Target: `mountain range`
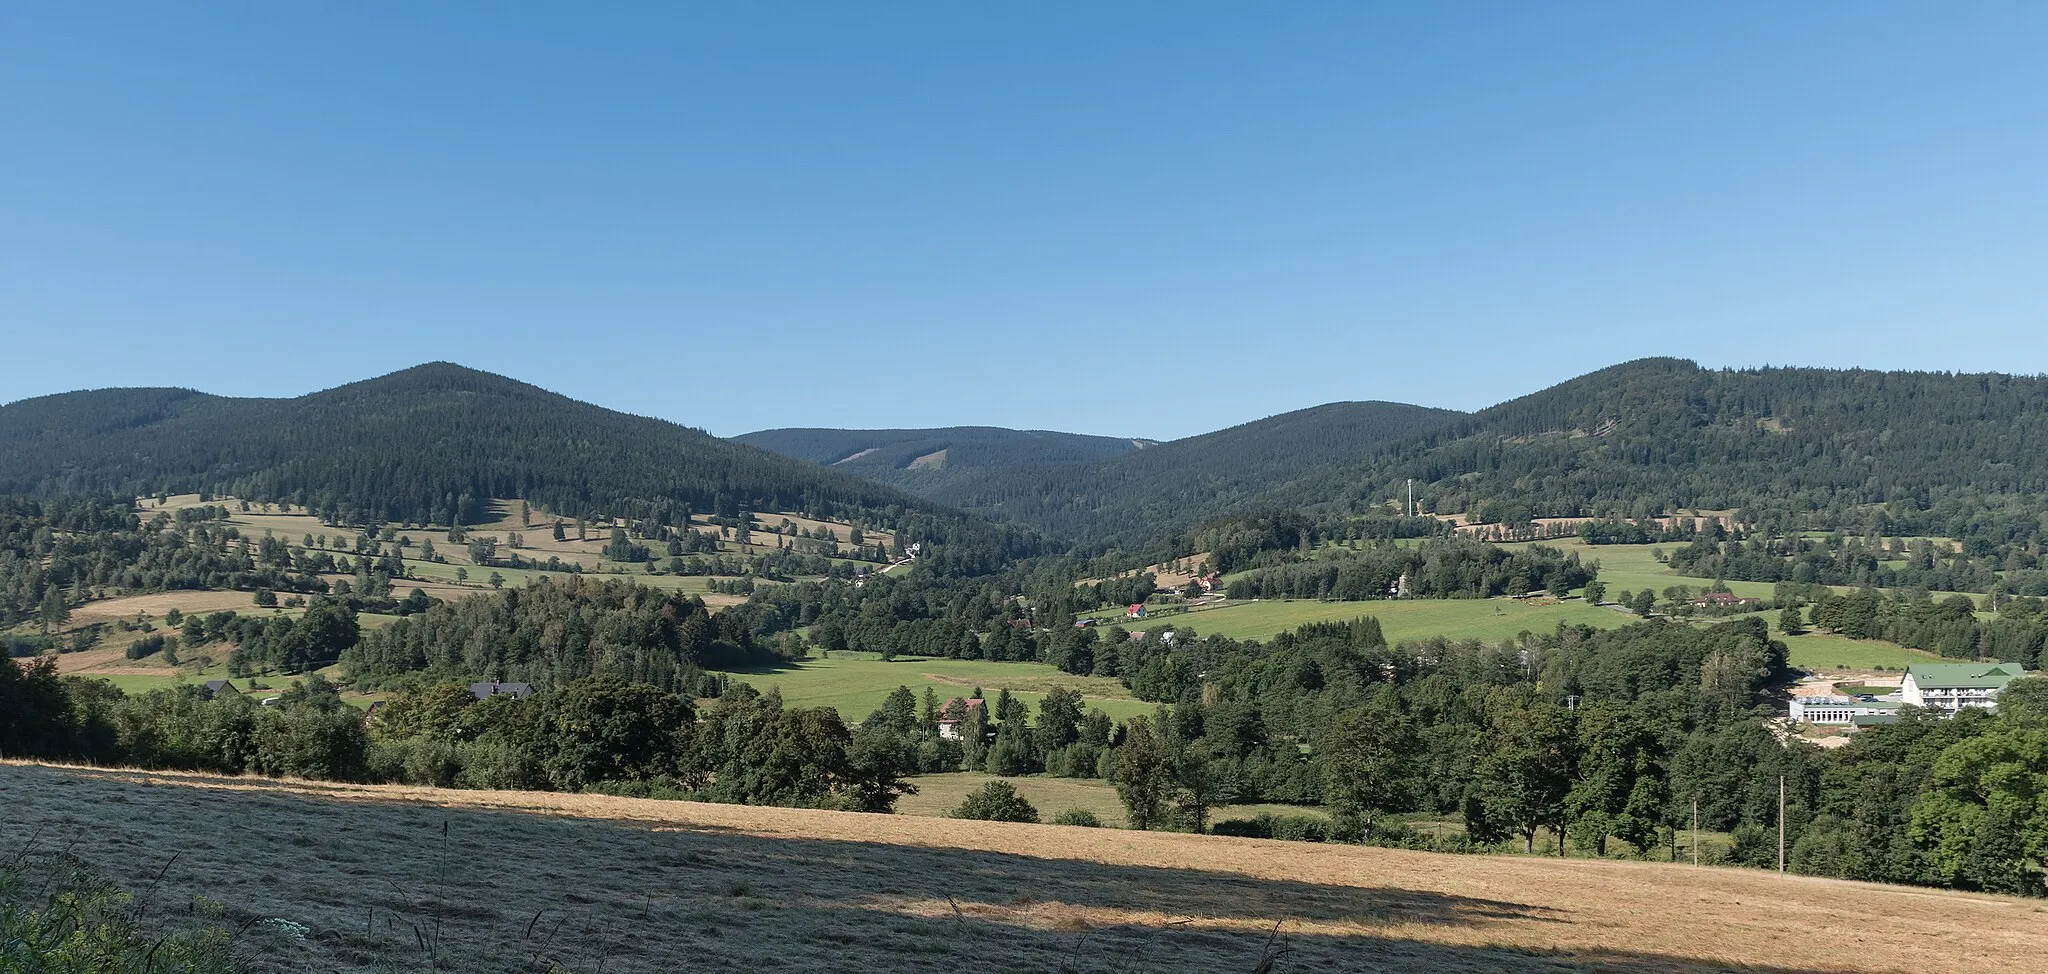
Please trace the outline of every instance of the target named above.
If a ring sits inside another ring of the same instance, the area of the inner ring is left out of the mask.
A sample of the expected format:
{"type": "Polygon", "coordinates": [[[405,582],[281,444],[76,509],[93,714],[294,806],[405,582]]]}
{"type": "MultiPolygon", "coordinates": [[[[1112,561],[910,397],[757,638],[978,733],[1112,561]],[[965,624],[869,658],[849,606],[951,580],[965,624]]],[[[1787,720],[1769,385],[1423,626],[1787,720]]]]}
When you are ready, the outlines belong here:
{"type": "Polygon", "coordinates": [[[927,497],[944,497],[956,485],[992,471],[1034,467],[1083,465],[1108,460],[1157,445],[1159,441],[1036,430],[1016,430],[992,427],[953,427],[936,429],[870,430],[803,428],[765,430],[734,437],[735,441],[810,463],[826,466],[927,497]]]}
{"type": "Polygon", "coordinates": [[[180,388],[102,389],[28,399],[0,407],[0,493],[115,493],[133,495],[199,490],[304,505],[347,521],[472,521],[481,517],[490,498],[523,498],[557,513],[660,517],[687,505],[698,514],[734,514],[743,509],[845,513],[917,512],[958,521],[962,516],[888,487],[732,442],[674,423],[604,409],[507,378],[446,363],[433,363],[292,399],[226,398],[180,388]]]}
{"type": "Polygon", "coordinates": [[[440,521],[476,518],[489,498],[521,497],[559,512],[662,518],[685,505],[700,513],[779,510],[856,513],[880,523],[923,518],[933,529],[1012,537],[987,522],[1003,522],[1087,551],[1134,544],[1237,512],[1287,509],[1334,515],[1387,512],[1412,477],[1423,509],[1511,521],[1543,516],[1649,516],[1683,508],[1740,509],[1750,521],[2015,541],[2048,535],[2048,378],[1792,368],[1716,370],[1664,357],[1614,365],[1471,414],[1389,402],[1329,403],[1175,441],[971,427],[900,430],[774,429],[723,440],[675,423],[618,413],[492,374],[439,362],[292,399],[231,399],[183,389],[107,389],[42,397],[0,406],[0,493],[155,492],[202,490],[309,505],[344,520],[440,521]]]}

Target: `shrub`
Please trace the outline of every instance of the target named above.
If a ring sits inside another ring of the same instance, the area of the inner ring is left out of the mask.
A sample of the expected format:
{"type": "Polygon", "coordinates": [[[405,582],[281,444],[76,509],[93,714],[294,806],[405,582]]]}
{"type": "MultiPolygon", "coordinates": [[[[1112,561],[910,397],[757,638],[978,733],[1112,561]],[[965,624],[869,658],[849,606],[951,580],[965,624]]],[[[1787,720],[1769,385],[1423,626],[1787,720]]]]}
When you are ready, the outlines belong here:
{"type": "Polygon", "coordinates": [[[1251,819],[1235,819],[1215,822],[1211,829],[1214,834],[1222,836],[1253,838],[1272,838],[1271,821],[1272,815],[1261,815],[1251,819]]]}
{"type": "Polygon", "coordinates": [[[1273,817],[1272,837],[1281,840],[1313,842],[1324,842],[1329,840],[1330,832],[1328,823],[1324,820],[1313,816],[1301,815],[1283,815],[1273,817]]]}
{"type": "Polygon", "coordinates": [[[1103,827],[1101,820],[1093,813],[1085,809],[1071,808],[1060,813],[1053,820],[1053,824],[1078,827],[1097,828],[1103,827]]]}
{"type": "Polygon", "coordinates": [[[953,818],[993,821],[1038,823],[1040,819],[1037,810],[1006,781],[991,781],[964,799],[950,814],[953,818]]]}
{"type": "Polygon", "coordinates": [[[160,652],[164,649],[166,640],[162,634],[156,634],[136,641],[128,646],[125,652],[125,657],[130,660],[139,660],[160,652]]]}
{"type": "Polygon", "coordinates": [[[1291,841],[1325,842],[1331,839],[1331,828],[1326,820],[1310,815],[1276,815],[1269,813],[1262,813],[1251,819],[1240,819],[1216,822],[1212,829],[1215,834],[1240,837],[1281,839],[1291,841]]]}

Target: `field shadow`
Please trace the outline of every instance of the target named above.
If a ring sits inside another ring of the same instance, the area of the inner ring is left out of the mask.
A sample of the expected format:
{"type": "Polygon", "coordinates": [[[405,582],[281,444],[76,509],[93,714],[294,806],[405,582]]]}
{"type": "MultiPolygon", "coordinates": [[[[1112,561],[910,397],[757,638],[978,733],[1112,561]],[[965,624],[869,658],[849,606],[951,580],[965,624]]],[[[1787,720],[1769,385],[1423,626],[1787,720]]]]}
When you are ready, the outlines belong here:
{"type": "MultiPolygon", "coordinates": [[[[389,970],[421,966],[425,928],[441,941],[430,966],[453,970],[735,971],[776,969],[864,974],[963,966],[995,972],[1063,974],[1326,971],[1651,971],[1692,974],[1731,969],[1710,959],[1614,948],[1551,950],[1517,947],[1601,918],[1524,902],[1400,888],[1395,873],[1365,887],[1263,878],[1193,868],[1119,865],[1000,852],[934,848],[825,837],[765,837],[724,828],[351,800],[338,795],[211,790],[168,783],[144,788],[131,773],[0,766],[0,790],[11,813],[0,823],[0,852],[11,854],[34,831],[169,903],[199,895],[228,905],[232,920],[283,917],[312,930],[301,943],[252,942],[254,970],[389,970]]],[[[1832,974],[1833,969],[1749,966],[1757,974],[1832,974]]]]}

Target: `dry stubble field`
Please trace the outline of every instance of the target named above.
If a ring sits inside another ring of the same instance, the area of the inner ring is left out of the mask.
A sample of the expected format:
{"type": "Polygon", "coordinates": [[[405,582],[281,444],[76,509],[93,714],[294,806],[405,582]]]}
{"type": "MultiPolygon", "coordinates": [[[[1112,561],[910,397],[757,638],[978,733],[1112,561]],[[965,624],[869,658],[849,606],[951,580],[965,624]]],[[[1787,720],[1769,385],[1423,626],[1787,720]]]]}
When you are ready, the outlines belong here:
{"type": "Polygon", "coordinates": [[[266,971],[451,970],[802,971],[1431,971],[2035,971],[2048,951],[2048,908],[2042,902],[1659,864],[1449,856],[1342,846],[534,793],[453,791],[37,766],[0,764],[0,850],[69,847],[169,914],[201,895],[220,905],[230,926],[278,916],[308,928],[302,940],[258,923],[240,937],[266,971]]]}

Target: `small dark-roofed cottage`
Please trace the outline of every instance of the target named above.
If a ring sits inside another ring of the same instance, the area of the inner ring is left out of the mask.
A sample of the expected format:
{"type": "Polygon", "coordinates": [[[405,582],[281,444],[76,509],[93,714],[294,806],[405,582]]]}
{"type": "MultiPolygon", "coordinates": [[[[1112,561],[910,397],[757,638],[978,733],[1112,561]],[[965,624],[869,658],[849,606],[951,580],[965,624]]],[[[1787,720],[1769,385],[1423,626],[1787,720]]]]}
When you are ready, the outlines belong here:
{"type": "Polygon", "coordinates": [[[495,682],[481,682],[470,685],[471,694],[479,701],[500,695],[510,696],[516,699],[523,699],[534,694],[534,689],[530,684],[522,682],[499,683],[495,682]]]}
{"type": "Polygon", "coordinates": [[[235,688],[231,681],[222,679],[204,681],[203,690],[206,699],[215,699],[224,692],[239,695],[240,691],[235,688]]]}

